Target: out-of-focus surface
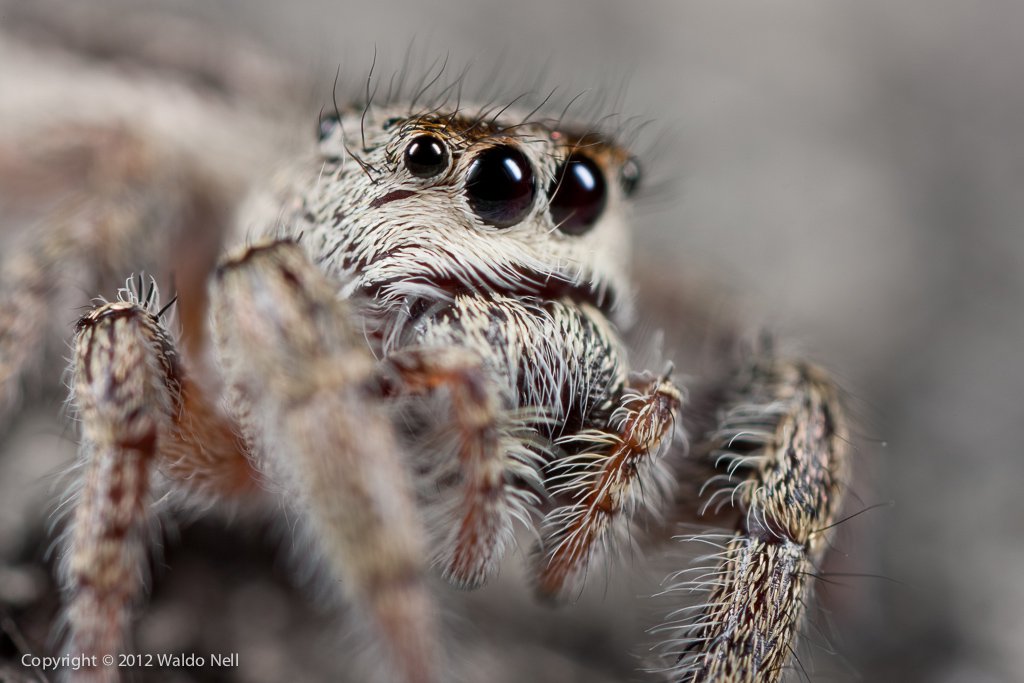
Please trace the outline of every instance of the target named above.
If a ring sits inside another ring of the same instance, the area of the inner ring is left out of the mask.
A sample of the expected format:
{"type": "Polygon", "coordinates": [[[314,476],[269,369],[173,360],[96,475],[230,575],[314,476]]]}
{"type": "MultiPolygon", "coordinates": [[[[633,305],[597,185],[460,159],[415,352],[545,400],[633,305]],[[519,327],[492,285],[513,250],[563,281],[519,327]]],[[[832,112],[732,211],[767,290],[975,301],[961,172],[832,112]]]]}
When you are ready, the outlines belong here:
{"type": "MultiPolygon", "coordinates": [[[[624,111],[654,120],[657,153],[652,161],[652,182],[668,181],[640,212],[639,258],[689,268],[735,293],[753,327],[766,326],[834,370],[851,393],[864,447],[855,464],[861,474],[851,512],[884,500],[896,503],[847,521],[838,541],[842,571],[883,577],[838,577],[826,590],[836,632],[830,640],[848,664],[824,664],[831,680],[1017,681],[1024,664],[1024,533],[1024,463],[1016,431],[1024,421],[1024,227],[1024,86],[1024,3],[887,0],[735,2],[730,0],[650,1],[371,3],[123,0],[93,3],[114,8],[122,19],[156,10],[231,28],[325,76],[324,93],[337,63],[354,72],[365,70],[375,49],[396,63],[414,35],[427,54],[450,54],[456,66],[504,52],[500,77],[516,81],[546,58],[550,85],[613,88],[628,80],[624,111]]],[[[0,523],[15,496],[46,494],[36,479],[67,456],[67,446],[57,446],[57,453],[28,472],[0,469],[0,523]]],[[[289,629],[283,598],[258,586],[224,608],[244,612],[251,603],[268,604],[284,633],[289,629]]],[[[191,616],[164,605],[163,623],[188,631],[191,616]]],[[[0,1],[0,25],[20,4],[0,1]]],[[[23,570],[16,581],[44,580],[23,570]]],[[[202,563],[198,552],[181,562],[202,563]]]]}

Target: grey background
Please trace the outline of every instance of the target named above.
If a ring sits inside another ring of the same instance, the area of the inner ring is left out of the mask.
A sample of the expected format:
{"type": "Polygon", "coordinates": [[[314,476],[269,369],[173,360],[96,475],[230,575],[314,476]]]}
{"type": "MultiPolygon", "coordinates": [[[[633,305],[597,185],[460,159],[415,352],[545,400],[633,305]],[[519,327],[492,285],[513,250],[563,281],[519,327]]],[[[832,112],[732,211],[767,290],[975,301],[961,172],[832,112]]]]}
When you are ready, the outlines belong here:
{"type": "Polygon", "coordinates": [[[826,590],[833,645],[850,664],[823,666],[827,680],[1020,681],[1024,670],[1024,462],[1021,451],[1024,327],[1024,192],[1024,146],[1020,130],[1024,115],[1024,2],[923,0],[614,2],[293,2],[145,2],[103,2],[133,13],[151,6],[228,27],[330,79],[337,63],[348,73],[365,72],[375,47],[385,61],[398,62],[412,35],[429,55],[449,52],[455,65],[505,54],[502,78],[518,78],[548,63],[548,82],[573,88],[629,86],[622,111],[655,120],[640,144],[654,149],[649,176],[666,184],[639,213],[640,260],[657,248],[659,258],[731,291],[753,327],[767,327],[834,370],[850,394],[860,427],[856,510],[877,502],[895,501],[844,524],[839,540],[839,571],[884,577],[844,577],[826,590]]]}

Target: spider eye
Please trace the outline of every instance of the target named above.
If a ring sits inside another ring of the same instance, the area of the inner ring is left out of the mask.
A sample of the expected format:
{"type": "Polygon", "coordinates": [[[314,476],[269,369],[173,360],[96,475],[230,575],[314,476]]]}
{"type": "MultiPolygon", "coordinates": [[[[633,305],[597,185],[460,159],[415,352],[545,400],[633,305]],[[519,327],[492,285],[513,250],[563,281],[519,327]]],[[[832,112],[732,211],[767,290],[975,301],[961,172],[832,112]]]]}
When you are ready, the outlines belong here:
{"type": "Polygon", "coordinates": [[[533,170],[527,158],[518,150],[509,146],[496,146],[483,151],[471,163],[466,176],[466,195],[473,210],[485,223],[498,228],[508,228],[518,223],[529,213],[536,193],[533,170]]]}
{"type": "Polygon", "coordinates": [[[448,168],[449,156],[448,149],[442,141],[433,135],[420,135],[412,140],[404,150],[403,161],[406,167],[413,176],[420,178],[432,178],[442,173],[448,168]]]}
{"type": "Polygon", "coordinates": [[[317,128],[318,140],[322,142],[331,135],[340,122],[339,116],[333,111],[329,113],[322,113],[319,119],[317,128]]]}
{"type": "Polygon", "coordinates": [[[595,161],[583,154],[572,153],[560,167],[549,190],[551,217],[561,232],[571,235],[581,235],[588,231],[601,215],[605,207],[607,196],[605,179],[601,169],[595,161]]]}
{"type": "Polygon", "coordinates": [[[635,157],[630,157],[622,166],[620,170],[620,180],[623,190],[627,196],[632,196],[638,187],[642,179],[642,171],[638,161],[635,157]]]}

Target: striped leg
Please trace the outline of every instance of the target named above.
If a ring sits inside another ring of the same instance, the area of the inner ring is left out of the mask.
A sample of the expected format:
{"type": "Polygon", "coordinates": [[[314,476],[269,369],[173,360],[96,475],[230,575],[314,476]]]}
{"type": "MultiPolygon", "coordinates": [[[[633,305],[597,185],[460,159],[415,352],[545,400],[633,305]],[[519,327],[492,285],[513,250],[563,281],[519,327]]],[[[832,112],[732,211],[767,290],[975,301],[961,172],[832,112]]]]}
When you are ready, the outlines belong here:
{"type": "MultiPolygon", "coordinates": [[[[151,496],[154,472],[159,468],[192,491],[237,496],[253,489],[255,478],[230,423],[210,409],[210,403],[186,375],[171,338],[160,319],[155,289],[140,299],[139,292],[122,290],[122,300],[99,306],[79,320],[74,343],[72,401],[81,422],[79,477],[62,559],[62,578],[69,630],[68,651],[101,657],[123,652],[133,605],[141,598],[147,566],[148,535],[156,521],[151,496]]],[[[115,681],[119,679],[117,667],[100,666],[67,673],[76,681],[115,681]]]]}
{"type": "Polygon", "coordinates": [[[703,604],[670,613],[667,624],[655,630],[662,639],[662,648],[671,658],[671,681],[693,683],[700,681],[778,681],[794,653],[798,631],[803,622],[811,588],[810,578],[817,570],[842,501],[848,465],[847,444],[843,437],[843,414],[834,385],[820,370],[804,364],[767,360],[750,367],[737,382],[709,447],[720,468],[726,471],[710,483],[718,486],[709,503],[732,500],[742,514],[732,535],[693,537],[718,546],[719,551],[710,557],[712,565],[679,572],[669,578],[672,590],[705,592],[703,604]],[[692,571],[699,578],[683,580],[692,571]]]}
{"type": "Polygon", "coordinates": [[[572,503],[554,510],[543,522],[543,558],[538,583],[538,592],[546,598],[563,597],[578,585],[595,555],[602,547],[627,535],[628,526],[639,507],[653,513],[666,499],[671,477],[662,457],[671,438],[682,398],[679,392],[667,378],[654,378],[645,374],[633,377],[632,385],[623,394],[608,429],[587,431],[572,437],[573,442],[581,442],[590,447],[583,454],[563,459],[555,467],[554,494],[571,496],[572,503]]]}

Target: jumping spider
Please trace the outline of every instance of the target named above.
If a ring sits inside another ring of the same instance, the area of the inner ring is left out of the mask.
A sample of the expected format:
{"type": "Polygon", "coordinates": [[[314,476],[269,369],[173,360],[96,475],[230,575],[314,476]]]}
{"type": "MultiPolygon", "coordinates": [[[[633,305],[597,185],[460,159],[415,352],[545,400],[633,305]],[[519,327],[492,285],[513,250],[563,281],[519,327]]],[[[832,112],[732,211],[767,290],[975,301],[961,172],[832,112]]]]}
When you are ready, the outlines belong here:
{"type": "MultiPolygon", "coordinates": [[[[532,558],[536,593],[553,601],[574,597],[590,567],[629,542],[657,554],[680,524],[698,522],[718,531],[697,536],[718,547],[703,575],[689,582],[685,569],[668,579],[669,590],[706,590],[701,603],[672,613],[658,629],[665,678],[675,681],[775,681],[789,666],[812,586],[842,499],[848,461],[843,409],[828,375],[805,362],[727,348],[723,370],[704,373],[687,395],[675,384],[670,363],[648,369],[631,367],[622,335],[633,313],[629,223],[630,196],[639,181],[639,163],[612,139],[592,129],[510,107],[490,109],[441,99],[429,104],[371,103],[322,116],[314,145],[295,144],[294,161],[229,220],[238,189],[216,176],[224,161],[134,113],[91,124],[63,116],[40,124],[45,155],[9,154],[3,176],[24,180],[43,167],[60,169],[54,180],[73,190],[53,204],[33,235],[3,256],[0,315],[0,417],[13,412],[19,387],[38,370],[56,319],[76,303],[76,286],[91,287],[145,268],[163,282],[174,273],[178,305],[164,304],[148,280],[132,279],[115,300],[96,303],[73,327],[70,405],[80,424],[80,473],[60,562],[71,652],[100,655],[120,652],[140,593],[156,499],[178,506],[260,497],[284,500],[349,603],[364,616],[396,682],[446,681],[435,596],[424,579],[433,566],[458,588],[477,588],[493,575],[519,524],[540,530],[532,558]],[[218,227],[229,223],[221,256],[218,227]]],[[[69,674],[73,680],[117,681],[118,669],[99,666],[69,674]]]]}

